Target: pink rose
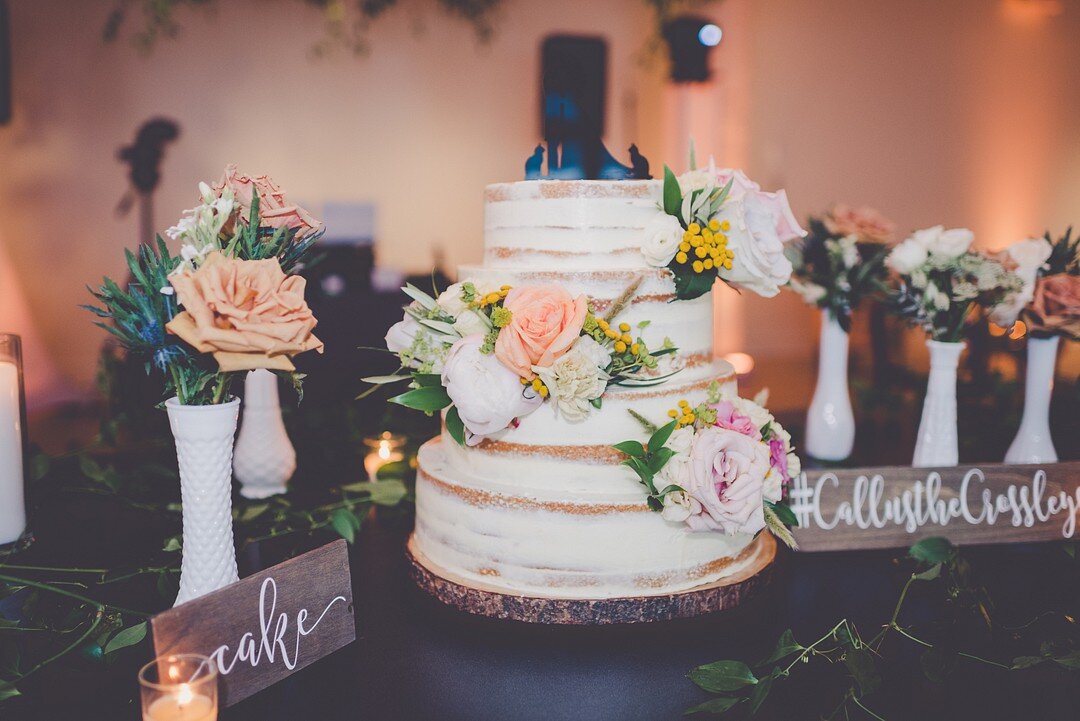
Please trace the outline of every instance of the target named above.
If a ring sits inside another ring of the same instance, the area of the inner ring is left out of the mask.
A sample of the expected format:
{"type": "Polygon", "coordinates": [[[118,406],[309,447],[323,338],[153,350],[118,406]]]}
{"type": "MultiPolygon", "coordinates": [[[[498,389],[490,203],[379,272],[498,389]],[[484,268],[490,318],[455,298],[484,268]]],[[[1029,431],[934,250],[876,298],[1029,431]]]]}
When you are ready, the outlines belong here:
{"type": "Polygon", "coordinates": [[[765,444],[739,432],[723,428],[709,427],[699,432],[694,439],[690,455],[691,469],[689,486],[686,490],[701,504],[701,512],[686,519],[687,524],[694,530],[720,530],[729,535],[737,533],[756,533],[765,527],[763,507],[763,490],[765,478],[770,468],[770,452],[765,444]]]}
{"type": "Polygon", "coordinates": [[[716,426],[741,433],[757,440],[761,438],[760,429],[756,428],[750,418],[736,412],[734,404],[729,401],[723,401],[710,407],[717,411],[716,426]]]}
{"type": "Polygon", "coordinates": [[[762,191],[759,184],[749,179],[742,170],[732,170],[724,169],[717,173],[719,187],[724,187],[728,181],[732,181],[732,187],[728,199],[736,201],[752,196],[756,203],[766,209],[773,220],[775,232],[781,242],[785,242],[803,237],[807,234],[800,226],[791,209],[785,189],[774,192],[762,191]]]}
{"type": "Polygon", "coordinates": [[[512,314],[510,323],[500,331],[495,347],[495,356],[508,368],[516,372],[519,376],[530,380],[535,377],[533,366],[547,367],[566,352],[579,336],[587,313],[587,299],[583,294],[574,299],[561,285],[550,284],[537,286],[516,287],[510,290],[503,304],[512,314]]]}
{"type": "Polygon", "coordinates": [[[1039,278],[1036,283],[1032,302],[1025,310],[1023,317],[1027,323],[1030,331],[1043,334],[1059,334],[1075,339],[1080,339],[1080,275],[1060,273],[1039,278]]]}
{"type": "Polygon", "coordinates": [[[530,413],[543,403],[543,398],[529,386],[522,386],[517,375],[489,353],[480,351],[485,338],[481,333],[459,339],[451,348],[444,362],[441,379],[466,429],[466,441],[468,445],[476,445],[486,436],[496,433],[515,423],[517,419],[530,413]]]}
{"type": "Polygon", "coordinates": [[[219,197],[226,188],[232,189],[242,222],[249,223],[252,200],[257,192],[259,200],[260,227],[273,229],[287,227],[295,229],[298,236],[305,236],[321,228],[322,223],[314,218],[308,211],[299,206],[288,202],[282,189],[268,175],[249,176],[238,171],[235,164],[228,164],[225,169],[221,180],[211,186],[211,190],[219,197]]]}
{"type": "Polygon", "coordinates": [[[839,203],[829,211],[823,219],[824,224],[831,234],[843,237],[855,234],[860,242],[872,243],[886,243],[890,240],[895,229],[895,225],[875,210],[868,207],[853,208],[839,203]]]}

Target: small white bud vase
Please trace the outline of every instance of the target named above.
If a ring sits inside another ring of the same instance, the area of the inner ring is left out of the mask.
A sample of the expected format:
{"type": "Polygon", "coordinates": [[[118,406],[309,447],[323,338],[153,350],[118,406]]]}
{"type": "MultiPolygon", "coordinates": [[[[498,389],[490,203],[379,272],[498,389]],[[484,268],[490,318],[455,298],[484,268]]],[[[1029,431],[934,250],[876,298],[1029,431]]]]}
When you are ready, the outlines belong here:
{"type": "Polygon", "coordinates": [[[182,492],[183,538],[180,587],[175,606],[238,581],[238,577],[232,525],[232,454],[240,402],[238,398],[224,404],[197,406],[180,404],[175,397],[165,402],[176,446],[182,492]]]}
{"type": "Polygon", "coordinates": [[[913,460],[913,467],[954,466],[958,464],[957,408],[956,386],[959,358],[966,346],[965,342],[946,342],[927,340],[930,356],[930,371],[913,460]]]}
{"type": "Polygon", "coordinates": [[[848,335],[828,310],[823,310],[820,338],[819,361],[817,382],[806,420],[805,449],[808,455],[821,460],[840,461],[851,455],[855,436],[855,426],[848,385],[848,358],[849,340],[848,335]]]}
{"type": "Polygon", "coordinates": [[[1049,420],[1050,401],[1052,393],[1059,335],[1046,338],[1029,337],[1027,344],[1027,362],[1024,405],[1020,427],[1004,458],[1006,463],[1021,464],[1046,463],[1056,462],[1058,458],[1052,441],[1049,420]]]}
{"type": "Polygon", "coordinates": [[[277,376],[264,369],[256,369],[246,375],[242,420],[234,454],[233,468],[240,485],[240,495],[250,499],[261,499],[286,492],[288,481],[296,470],[296,452],[287,434],[281,414],[277,376]]]}

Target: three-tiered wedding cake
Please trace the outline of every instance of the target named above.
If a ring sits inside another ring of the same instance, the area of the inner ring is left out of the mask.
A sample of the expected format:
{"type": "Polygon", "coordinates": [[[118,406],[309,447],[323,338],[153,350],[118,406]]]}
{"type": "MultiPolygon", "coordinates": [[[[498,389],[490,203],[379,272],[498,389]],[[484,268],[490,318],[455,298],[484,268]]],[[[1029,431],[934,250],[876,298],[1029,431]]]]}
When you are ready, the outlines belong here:
{"type": "Polygon", "coordinates": [[[420,563],[435,575],[478,589],[541,598],[602,599],[670,594],[716,582],[740,572],[756,560],[755,535],[695,532],[650,510],[638,479],[612,444],[643,434],[632,413],[666,422],[680,400],[703,395],[714,381],[734,395],[736,377],[730,364],[713,358],[713,306],[711,293],[678,302],[672,272],[649,264],[641,248],[662,204],[663,181],[542,180],[491,185],[485,189],[485,264],[460,268],[460,277],[494,288],[558,282],[573,296],[585,294],[598,315],[634,284],[640,282],[618,320],[638,329],[648,347],[676,346],[673,365],[683,369],[663,384],[644,387],[614,386],[603,395],[602,405],[575,423],[544,406],[519,419],[515,425],[472,446],[456,443],[446,430],[420,450],[416,494],[416,531],[410,548],[420,563]]]}

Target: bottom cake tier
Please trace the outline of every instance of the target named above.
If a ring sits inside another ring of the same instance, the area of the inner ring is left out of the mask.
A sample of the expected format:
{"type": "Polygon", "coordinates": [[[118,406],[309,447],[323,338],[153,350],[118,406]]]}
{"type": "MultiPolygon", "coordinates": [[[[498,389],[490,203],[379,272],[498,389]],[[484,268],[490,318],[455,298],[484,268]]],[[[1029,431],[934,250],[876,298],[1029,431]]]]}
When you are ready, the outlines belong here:
{"type": "Polygon", "coordinates": [[[441,574],[452,576],[455,582],[482,587],[494,592],[541,598],[590,599],[660,596],[702,587],[742,573],[761,559],[753,546],[754,536],[690,531],[684,524],[668,522],[647,507],[644,493],[632,494],[639,487],[632,473],[626,475],[626,489],[609,500],[595,496],[554,500],[524,489],[520,483],[475,477],[449,463],[443,439],[435,438],[420,449],[416,488],[416,529],[413,542],[417,551],[441,574]]]}

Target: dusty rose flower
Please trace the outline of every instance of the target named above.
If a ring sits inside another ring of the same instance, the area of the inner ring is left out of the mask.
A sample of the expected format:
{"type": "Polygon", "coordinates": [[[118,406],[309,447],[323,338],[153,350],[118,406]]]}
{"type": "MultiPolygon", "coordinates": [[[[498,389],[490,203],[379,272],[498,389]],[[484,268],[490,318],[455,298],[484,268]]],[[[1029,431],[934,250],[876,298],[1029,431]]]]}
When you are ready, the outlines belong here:
{"type": "Polygon", "coordinates": [[[890,240],[895,229],[895,225],[875,210],[868,207],[853,208],[839,203],[829,211],[822,220],[829,232],[842,237],[852,235],[856,235],[859,241],[870,243],[885,243],[890,240]]]}
{"type": "Polygon", "coordinates": [[[285,275],[276,259],[256,260],[238,260],[214,251],[196,271],[187,270],[171,277],[170,281],[184,310],[167,325],[168,330],[200,351],[213,353],[222,372],[263,368],[294,371],[290,357],[309,350],[323,351],[323,344],[312,334],[316,321],[304,299],[305,281],[302,277],[285,275]]]}
{"type": "Polygon", "coordinates": [[[700,431],[694,439],[690,455],[691,471],[687,491],[701,504],[701,513],[687,517],[685,522],[694,530],[720,530],[729,535],[737,533],[756,533],[765,527],[763,507],[765,478],[770,469],[770,451],[765,444],[739,432],[717,427],[709,427],[700,431]]]}
{"type": "Polygon", "coordinates": [[[1030,331],[1052,334],[1061,334],[1080,340],[1080,276],[1063,273],[1038,278],[1036,282],[1033,299],[1024,312],[1023,318],[1028,325],[1030,331]]]}
{"type": "Polygon", "coordinates": [[[211,191],[219,197],[224,189],[229,188],[233,191],[242,222],[249,223],[253,196],[257,193],[259,200],[260,227],[275,229],[281,227],[295,228],[298,236],[304,236],[321,228],[322,223],[314,218],[308,211],[297,205],[289,203],[282,189],[268,175],[249,176],[238,171],[235,164],[228,164],[221,179],[211,186],[211,191]]]}
{"type": "Polygon", "coordinates": [[[561,285],[549,284],[537,286],[515,287],[505,296],[504,307],[512,313],[511,322],[500,331],[495,347],[495,355],[502,363],[520,376],[531,380],[536,376],[532,366],[549,366],[567,351],[579,336],[587,311],[587,299],[583,294],[574,299],[561,285]]]}
{"type": "Polygon", "coordinates": [[[756,427],[750,418],[736,411],[735,405],[730,401],[723,401],[711,407],[717,412],[715,424],[716,426],[741,433],[757,440],[761,438],[760,429],[756,427]]]}

